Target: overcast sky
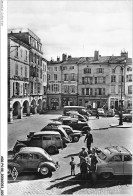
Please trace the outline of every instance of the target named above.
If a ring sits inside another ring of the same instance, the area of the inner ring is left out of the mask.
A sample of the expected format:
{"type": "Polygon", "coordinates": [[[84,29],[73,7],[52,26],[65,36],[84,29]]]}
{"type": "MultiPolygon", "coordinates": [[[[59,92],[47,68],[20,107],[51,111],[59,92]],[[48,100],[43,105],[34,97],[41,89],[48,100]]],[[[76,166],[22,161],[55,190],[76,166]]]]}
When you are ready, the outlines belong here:
{"type": "Polygon", "coordinates": [[[116,0],[104,1],[101,0],[97,1],[82,1],[73,1],[75,0],[67,1],[27,1],[8,1],[8,28],[28,28],[32,30],[35,34],[39,36],[43,44],[44,59],[50,60],[52,56],[56,60],[57,56],[62,56],[62,53],[66,53],[74,57],[89,56],[94,56],[94,50],[99,50],[100,55],[104,56],[109,55],[120,55],[121,50],[124,49],[129,52],[129,57],[132,57],[132,5],[131,0],[120,1],[116,0]]]}

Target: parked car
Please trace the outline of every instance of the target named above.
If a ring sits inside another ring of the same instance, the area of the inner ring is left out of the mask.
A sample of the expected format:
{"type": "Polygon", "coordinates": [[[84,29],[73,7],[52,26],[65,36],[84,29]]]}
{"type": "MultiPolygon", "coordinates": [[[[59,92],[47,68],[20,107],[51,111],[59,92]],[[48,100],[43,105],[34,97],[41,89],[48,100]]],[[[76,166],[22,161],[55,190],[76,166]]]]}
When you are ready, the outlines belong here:
{"type": "Polygon", "coordinates": [[[123,114],[122,118],[123,116],[123,122],[132,122],[132,114],[130,113],[128,114],[123,114]]]}
{"type": "Polygon", "coordinates": [[[60,133],[53,131],[48,131],[46,132],[30,132],[26,139],[18,140],[17,141],[13,149],[14,152],[18,152],[22,147],[40,147],[47,151],[50,154],[54,154],[59,152],[59,149],[63,149],[63,143],[60,133]]]}
{"type": "Polygon", "coordinates": [[[65,148],[66,147],[66,143],[70,143],[70,140],[65,130],[61,127],[58,126],[60,125],[55,124],[55,126],[52,126],[52,127],[48,125],[47,125],[40,130],[41,131],[45,132],[48,131],[55,131],[60,133],[63,143],[63,147],[65,148]]]}
{"type": "Polygon", "coordinates": [[[82,122],[85,122],[89,119],[85,117],[77,112],[73,111],[68,111],[70,112],[66,112],[66,115],[70,116],[71,118],[75,118],[82,122]]]}
{"type": "Polygon", "coordinates": [[[75,119],[66,118],[64,119],[63,120],[62,124],[64,125],[68,125],[74,129],[74,130],[78,130],[82,132],[82,134],[86,133],[86,131],[82,131],[84,127],[88,127],[87,126],[89,127],[89,125],[87,121],[85,122],[77,121],[79,120],[75,119]]]}
{"type": "Polygon", "coordinates": [[[104,110],[103,108],[99,108],[97,109],[98,111],[99,116],[104,116],[105,115],[104,110]]]}
{"type": "Polygon", "coordinates": [[[104,115],[104,116],[109,117],[114,117],[115,116],[115,112],[114,109],[110,109],[106,111],[104,115]]]}
{"type": "MultiPolygon", "coordinates": [[[[97,166],[96,173],[101,176],[105,179],[107,179],[111,177],[113,175],[132,175],[132,156],[131,152],[124,147],[122,146],[109,146],[111,147],[106,147],[106,148],[102,150],[98,148],[94,149],[96,150],[96,156],[98,161],[97,166]]],[[[88,159],[90,163],[91,157],[91,155],[90,154],[88,159]]]]}
{"type": "Polygon", "coordinates": [[[66,131],[67,135],[68,135],[71,142],[78,142],[80,138],[82,135],[81,131],[71,129],[73,128],[67,125],[59,125],[58,127],[60,128],[61,127],[66,131]]]}
{"type": "Polygon", "coordinates": [[[66,112],[73,111],[77,111],[79,114],[89,116],[91,115],[87,112],[86,107],[80,106],[64,106],[63,113],[63,115],[66,115],[66,112]]]}
{"type": "Polygon", "coordinates": [[[11,155],[13,156],[8,156],[8,176],[10,176],[14,167],[15,167],[19,175],[22,172],[38,172],[42,175],[44,176],[48,176],[48,175],[52,174],[52,172],[56,171],[58,166],[57,163],[54,162],[50,156],[44,149],[37,147],[24,147],[26,148],[22,148],[18,153],[11,155]]]}

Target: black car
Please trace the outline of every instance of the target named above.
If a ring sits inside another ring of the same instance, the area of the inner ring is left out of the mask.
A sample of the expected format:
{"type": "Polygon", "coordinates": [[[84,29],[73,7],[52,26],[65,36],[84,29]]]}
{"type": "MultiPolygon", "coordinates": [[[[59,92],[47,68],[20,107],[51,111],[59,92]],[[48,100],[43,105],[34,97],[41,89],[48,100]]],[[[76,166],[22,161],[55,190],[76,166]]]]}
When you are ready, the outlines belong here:
{"type": "Polygon", "coordinates": [[[82,134],[85,134],[86,133],[86,129],[83,128],[85,127],[89,127],[89,126],[88,122],[83,122],[79,121],[76,119],[75,119],[66,118],[62,120],[62,124],[64,125],[68,125],[74,129],[74,130],[78,130],[82,132],[82,134]]]}
{"type": "Polygon", "coordinates": [[[123,122],[132,122],[132,114],[123,114],[123,122]]]}

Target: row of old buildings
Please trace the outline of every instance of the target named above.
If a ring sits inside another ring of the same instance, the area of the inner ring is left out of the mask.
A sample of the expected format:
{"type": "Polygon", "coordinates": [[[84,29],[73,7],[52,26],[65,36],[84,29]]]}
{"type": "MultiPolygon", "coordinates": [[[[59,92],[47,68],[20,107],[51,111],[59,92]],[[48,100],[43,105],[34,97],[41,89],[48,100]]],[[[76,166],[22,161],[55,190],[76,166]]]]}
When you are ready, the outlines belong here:
{"type": "Polygon", "coordinates": [[[132,59],[128,57],[128,52],[122,50],[120,56],[100,56],[99,51],[95,51],[93,57],[82,57],[74,58],[69,55],[63,54],[61,61],[59,56],[56,61],[52,60],[48,61],[44,58],[41,40],[35,33],[28,29],[13,29],[8,31],[8,120],[11,122],[13,118],[22,118],[23,116],[37,113],[45,113],[46,110],[55,108],[60,109],[66,105],[79,105],[96,108],[101,107],[109,108],[113,107],[117,109],[121,104],[121,100],[123,100],[124,109],[132,109],[132,59]]]}

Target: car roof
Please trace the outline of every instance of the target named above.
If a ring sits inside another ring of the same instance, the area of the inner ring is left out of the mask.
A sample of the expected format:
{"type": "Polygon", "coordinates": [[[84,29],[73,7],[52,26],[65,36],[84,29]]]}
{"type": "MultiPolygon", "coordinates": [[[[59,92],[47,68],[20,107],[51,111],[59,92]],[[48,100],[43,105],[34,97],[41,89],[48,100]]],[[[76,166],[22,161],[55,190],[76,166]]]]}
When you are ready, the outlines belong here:
{"type": "Polygon", "coordinates": [[[124,154],[131,154],[131,152],[124,147],[122,146],[112,146],[104,148],[109,150],[112,155],[112,153],[115,154],[121,154],[119,153],[124,154]]]}
{"type": "Polygon", "coordinates": [[[50,122],[45,126],[52,125],[56,125],[60,124],[61,126],[62,123],[58,121],[53,121],[55,122],[50,122]]]}
{"type": "Polygon", "coordinates": [[[61,125],[57,126],[60,128],[61,126],[61,128],[65,127],[66,128],[70,128],[70,129],[72,128],[68,125],[61,125]]]}
{"type": "Polygon", "coordinates": [[[55,131],[40,131],[42,132],[37,132],[33,134],[35,135],[60,135],[60,133],[55,131]]]}
{"type": "Polygon", "coordinates": [[[41,153],[45,153],[45,150],[41,148],[37,147],[25,147],[23,148],[22,149],[21,147],[20,152],[36,152],[39,153],[37,152],[41,153]]]}
{"type": "Polygon", "coordinates": [[[64,106],[64,108],[84,108],[85,110],[85,107],[81,106],[64,106]]]}

